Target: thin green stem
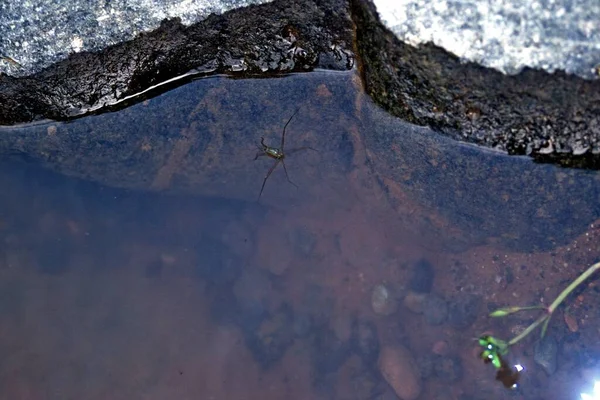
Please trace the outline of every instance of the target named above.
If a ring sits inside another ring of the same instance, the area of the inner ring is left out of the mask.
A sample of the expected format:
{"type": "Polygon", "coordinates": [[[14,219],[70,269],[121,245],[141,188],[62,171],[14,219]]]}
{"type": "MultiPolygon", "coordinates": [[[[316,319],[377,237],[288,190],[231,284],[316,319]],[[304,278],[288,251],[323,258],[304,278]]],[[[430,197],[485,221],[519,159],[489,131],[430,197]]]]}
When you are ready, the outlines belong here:
{"type": "Polygon", "coordinates": [[[539,306],[532,306],[518,307],[514,307],[515,311],[514,312],[526,311],[530,310],[541,309],[546,309],[546,307],[542,305],[537,305],[539,306]]]}
{"type": "Polygon", "coordinates": [[[548,317],[544,323],[542,327],[541,334],[540,338],[544,338],[545,334],[547,330],[548,325],[552,316],[552,314],[548,314],[548,317]]]}
{"type": "Polygon", "coordinates": [[[554,311],[571,292],[584,281],[592,275],[596,270],[600,269],[600,261],[599,263],[594,264],[590,267],[575,280],[566,288],[562,291],[559,295],[548,308],[548,313],[552,314],[554,311]]]}
{"type": "MultiPolygon", "coordinates": [[[[574,289],[587,279],[600,268],[600,261],[599,263],[594,264],[585,271],[565,289],[558,296],[547,309],[547,313],[539,317],[535,322],[530,325],[520,334],[508,342],[508,346],[512,346],[527,336],[536,328],[541,324],[544,323],[540,337],[544,337],[549,322],[553,313],[556,309],[574,289]]],[[[536,308],[535,307],[523,307],[522,310],[536,308]]]]}
{"type": "Polygon", "coordinates": [[[498,309],[489,314],[490,317],[498,318],[501,317],[505,317],[511,314],[517,313],[518,312],[531,310],[538,309],[546,309],[546,307],[544,306],[526,306],[524,307],[515,306],[511,307],[507,307],[498,309]]]}
{"type": "Polygon", "coordinates": [[[508,346],[511,346],[515,344],[524,338],[532,332],[538,326],[542,323],[549,318],[549,314],[548,314],[540,316],[535,322],[534,322],[530,325],[522,332],[519,335],[512,339],[508,342],[508,346]]]}

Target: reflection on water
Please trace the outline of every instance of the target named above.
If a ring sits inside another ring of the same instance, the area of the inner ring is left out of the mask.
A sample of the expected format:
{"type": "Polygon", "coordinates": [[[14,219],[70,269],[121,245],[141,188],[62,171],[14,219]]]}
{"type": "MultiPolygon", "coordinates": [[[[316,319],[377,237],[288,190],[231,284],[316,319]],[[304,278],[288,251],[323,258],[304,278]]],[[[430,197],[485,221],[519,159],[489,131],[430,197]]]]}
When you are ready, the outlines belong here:
{"type": "Polygon", "coordinates": [[[206,80],[197,82],[121,112],[93,117],[73,122],[3,131],[3,152],[25,154],[30,163],[10,159],[0,164],[0,355],[0,398],[15,399],[531,399],[578,398],[581,391],[591,391],[598,363],[599,291],[593,282],[570,298],[551,323],[545,350],[534,354],[534,337],[511,350],[511,360],[525,366],[519,390],[509,393],[495,381],[494,371],[481,363],[476,337],[486,331],[505,338],[532,322],[528,314],[493,322],[485,314],[499,306],[546,303],[599,256],[598,174],[563,170],[458,145],[387,117],[361,98],[348,75],[315,74],[267,81],[206,80]],[[258,205],[255,200],[270,162],[251,161],[261,134],[274,141],[298,104],[303,108],[289,126],[289,146],[310,145],[319,149],[318,154],[291,156],[285,162],[297,189],[287,183],[283,171],[275,171],[258,205]],[[100,184],[59,175],[39,166],[41,164],[100,184]],[[242,94],[258,99],[250,103],[242,94]]]}

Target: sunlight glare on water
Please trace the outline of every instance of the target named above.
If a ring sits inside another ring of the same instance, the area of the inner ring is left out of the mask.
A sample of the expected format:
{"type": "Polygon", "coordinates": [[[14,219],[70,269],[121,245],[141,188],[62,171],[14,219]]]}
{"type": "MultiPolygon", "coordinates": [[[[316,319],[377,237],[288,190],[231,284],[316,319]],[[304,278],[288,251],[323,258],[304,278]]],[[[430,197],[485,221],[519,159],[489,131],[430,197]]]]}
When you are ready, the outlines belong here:
{"type": "Polygon", "coordinates": [[[589,394],[583,393],[581,395],[581,400],[600,400],[600,381],[596,381],[594,385],[593,393],[589,394]]]}

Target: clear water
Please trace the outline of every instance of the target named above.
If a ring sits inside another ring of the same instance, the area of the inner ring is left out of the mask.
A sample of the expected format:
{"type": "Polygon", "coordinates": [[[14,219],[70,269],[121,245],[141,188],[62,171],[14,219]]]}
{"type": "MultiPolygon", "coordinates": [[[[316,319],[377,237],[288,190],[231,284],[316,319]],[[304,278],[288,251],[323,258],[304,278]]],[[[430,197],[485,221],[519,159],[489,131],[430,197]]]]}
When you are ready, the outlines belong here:
{"type": "MultiPolygon", "coordinates": [[[[356,86],[353,74],[315,73],[268,80],[234,80],[223,78],[199,80],[119,112],[84,118],[67,124],[52,123],[2,130],[0,181],[0,339],[0,397],[10,399],[195,399],[393,399],[397,396],[382,375],[382,352],[404,347],[415,361],[413,373],[419,375],[420,399],[578,399],[581,391],[591,391],[597,366],[598,292],[588,286],[567,302],[579,329],[572,333],[561,310],[551,321],[549,332],[558,342],[557,369],[550,377],[532,360],[537,333],[511,349],[510,360],[525,367],[518,391],[507,391],[495,380],[493,366],[482,364],[474,338],[486,331],[507,339],[536,316],[532,313],[495,321],[486,317],[491,306],[546,303],[599,256],[598,173],[565,170],[458,144],[390,117],[371,104],[356,86]],[[285,149],[308,145],[318,150],[294,153],[285,159],[292,186],[279,166],[269,178],[260,202],[256,202],[264,176],[274,160],[253,160],[261,135],[269,145],[278,146],[283,126],[300,107],[286,129],[285,149]],[[393,295],[381,303],[381,288],[393,295]]],[[[392,370],[403,362],[393,357],[392,370]]]]}

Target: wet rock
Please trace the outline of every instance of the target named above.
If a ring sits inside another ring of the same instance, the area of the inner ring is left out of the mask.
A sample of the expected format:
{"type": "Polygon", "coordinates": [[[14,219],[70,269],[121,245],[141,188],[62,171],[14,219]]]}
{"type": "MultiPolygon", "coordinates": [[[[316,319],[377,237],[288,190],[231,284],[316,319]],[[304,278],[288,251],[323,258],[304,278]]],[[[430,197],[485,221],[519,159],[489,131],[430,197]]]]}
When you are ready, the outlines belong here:
{"type": "Polygon", "coordinates": [[[435,342],[433,346],[432,347],[432,353],[443,356],[448,354],[449,349],[449,345],[447,341],[443,340],[438,340],[440,341],[435,342]]]}
{"type": "MultiPolygon", "coordinates": [[[[364,75],[366,92],[370,94],[376,103],[388,112],[414,124],[429,126],[444,135],[500,150],[512,155],[529,155],[542,162],[556,162],[566,166],[583,166],[587,168],[600,168],[600,135],[597,106],[600,83],[596,80],[587,80],[560,72],[551,73],[527,68],[517,75],[507,75],[489,68],[483,68],[475,63],[465,63],[449,52],[430,43],[416,47],[390,38],[391,34],[380,22],[373,2],[361,1],[353,3],[353,19],[356,23],[357,46],[366,69],[364,75]],[[471,93],[468,98],[459,99],[457,93],[471,93]],[[394,62],[394,68],[387,68],[390,62],[394,62]],[[578,104],[574,106],[571,99],[576,99],[578,104]]],[[[473,226],[486,222],[463,212],[463,218],[473,220],[473,226]]],[[[447,202],[447,197],[437,193],[432,196],[447,202]]]]}
{"type": "Polygon", "coordinates": [[[345,314],[341,314],[330,320],[330,326],[336,337],[336,338],[342,342],[349,342],[352,334],[352,322],[350,316],[345,314]]]}
{"type": "Polygon", "coordinates": [[[430,262],[425,259],[422,259],[413,265],[411,278],[409,282],[408,288],[413,291],[419,293],[429,293],[431,290],[434,282],[435,272],[433,267],[430,262]]]}
{"type": "Polygon", "coordinates": [[[339,339],[333,330],[324,327],[315,332],[314,347],[314,355],[313,360],[316,373],[317,379],[323,378],[327,375],[335,372],[341,367],[351,354],[351,347],[349,342],[345,342],[339,339]]]}
{"type": "Polygon", "coordinates": [[[0,74],[0,125],[6,125],[42,119],[66,119],[82,115],[90,111],[117,105],[123,99],[144,91],[193,70],[203,74],[229,74],[246,77],[249,73],[265,76],[286,72],[304,72],[316,68],[340,70],[350,70],[354,64],[352,52],[352,24],[347,3],[340,0],[330,0],[320,3],[301,1],[277,1],[251,7],[243,7],[218,15],[214,14],[200,22],[185,27],[178,18],[164,20],[156,30],[140,34],[132,40],[116,44],[100,51],[72,53],[68,59],[52,65],[33,75],[20,78],[0,74]]]}
{"type": "Polygon", "coordinates": [[[284,305],[275,313],[264,318],[256,330],[246,335],[246,344],[252,353],[257,363],[264,368],[269,368],[279,361],[286,351],[294,342],[293,319],[292,311],[289,306],[284,305]]]}
{"type": "Polygon", "coordinates": [[[291,230],[288,234],[288,239],[290,243],[293,247],[296,254],[300,256],[307,257],[311,256],[313,254],[316,243],[316,236],[305,227],[298,227],[291,230]]]}
{"type": "Polygon", "coordinates": [[[428,354],[427,355],[420,357],[417,361],[421,378],[424,379],[436,379],[446,384],[454,383],[460,380],[463,375],[463,368],[461,359],[457,357],[448,355],[428,354]]]}
{"type": "MultiPolygon", "coordinates": [[[[361,399],[371,399],[382,391],[382,386],[385,384],[376,370],[367,367],[363,365],[353,365],[355,360],[351,358],[348,364],[352,364],[352,370],[350,374],[351,386],[351,396],[349,399],[363,400],[361,399]]],[[[337,398],[349,398],[340,396],[337,398]]]]}
{"type": "Polygon", "coordinates": [[[374,364],[379,355],[380,347],[376,326],[372,323],[368,321],[359,321],[354,323],[353,332],[354,347],[356,348],[358,354],[366,365],[374,364]]]}
{"type": "Polygon", "coordinates": [[[379,369],[383,377],[394,390],[397,396],[403,400],[414,400],[419,397],[421,390],[421,385],[418,366],[409,350],[399,344],[395,346],[385,346],[381,350],[378,362],[379,369]]]}
{"type": "Polygon", "coordinates": [[[508,286],[509,285],[513,283],[515,278],[514,275],[513,270],[508,266],[507,266],[504,271],[504,278],[508,286]]]}
{"type": "Polygon", "coordinates": [[[437,356],[434,365],[434,376],[442,382],[447,384],[451,384],[457,382],[462,378],[463,374],[463,368],[462,363],[460,358],[452,356],[437,356]]]}
{"type": "Polygon", "coordinates": [[[379,284],[374,287],[372,291],[371,298],[371,305],[373,310],[376,314],[383,315],[390,315],[394,313],[397,309],[398,301],[393,291],[387,286],[383,284],[379,284]]]}
{"type": "Polygon", "coordinates": [[[433,354],[428,354],[423,356],[422,356],[417,359],[417,364],[419,372],[420,377],[425,380],[433,377],[435,372],[435,364],[437,360],[437,355],[433,354]]]}
{"type": "Polygon", "coordinates": [[[556,371],[557,367],[557,362],[558,346],[556,341],[552,335],[547,335],[535,344],[534,351],[534,359],[535,363],[542,367],[542,368],[548,375],[552,375],[556,371]]]}
{"type": "Polygon", "coordinates": [[[464,329],[472,325],[479,315],[479,311],[481,307],[481,300],[479,296],[468,294],[458,295],[448,300],[449,305],[448,310],[448,323],[453,327],[457,329],[464,329]]]}
{"type": "Polygon", "coordinates": [[[435,294],[429,294],[425,299],[423,307],[423,313],[426,321],[429,325],[436,326],[441,324],[445,322],[448,316],[448,306],[446,301],[441,297],[435,294]]]}
{"type": "Polygon", "coordinates": [[[403,305],[408,309],[413,312],[417,314],[422,314],[425,306],[425,302],[427,298],[427,294],[420,293],[408,292],[403,301],[403,305]]]}

